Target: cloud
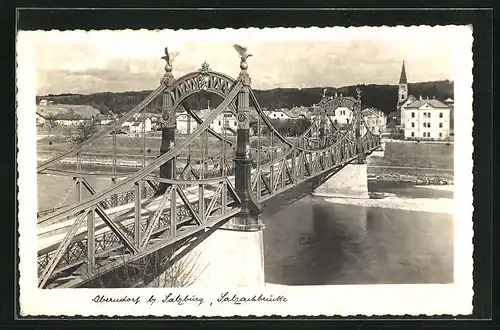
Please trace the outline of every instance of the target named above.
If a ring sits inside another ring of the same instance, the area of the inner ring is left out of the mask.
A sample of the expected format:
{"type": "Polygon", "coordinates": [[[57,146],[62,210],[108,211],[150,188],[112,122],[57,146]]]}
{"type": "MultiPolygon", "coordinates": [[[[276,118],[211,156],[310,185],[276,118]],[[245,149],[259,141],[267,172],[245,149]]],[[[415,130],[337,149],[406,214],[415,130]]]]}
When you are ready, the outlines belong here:
{"type": "Polygon", "coordinates": [[[36,51],[37,77],[37,94],[60,93],[84,93],[155,89],[164,73],[164,62],[160,58],[167,43],[170,49],[181,52],[174,62],[174,76],[179,77],[200,67],[202,62],[207,61],[213,70],[223,72],[235,77],[239,74],[239,59],[231,44],[237,42],[245,45],[254,56],[248,60],[253,87],[259,89],[290,87],[340,86],[356,84],[396,84],[399,78],[402,61],[406,61],[407,75],[410,82],[446,79],[453,79],[453,37],[447,28],[407,28],[396,30],[389,28],[373,28],[368,30],[352,29],[336,29],[331,34],[319,29],[286,30],[263,33],[259,30],[222,30],[211,34],[206,31],[171,31],[143,31],[75,33],[70,37],[63,32],[47,32],[38,34],[36,51]]]}

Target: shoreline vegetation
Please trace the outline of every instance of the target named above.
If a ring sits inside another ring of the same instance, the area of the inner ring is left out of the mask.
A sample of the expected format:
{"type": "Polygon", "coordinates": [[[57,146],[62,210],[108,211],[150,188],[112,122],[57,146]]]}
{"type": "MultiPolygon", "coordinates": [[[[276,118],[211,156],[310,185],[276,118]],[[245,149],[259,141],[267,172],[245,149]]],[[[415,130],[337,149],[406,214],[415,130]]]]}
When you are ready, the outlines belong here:
{"type": "MultiPolygon", "coordinates": [[[[383,156],[372,154],[367,160],[368,168],[368,180],[408,183],[419,185],[450,185],[454,183],[454,144],[418,143],[404,143],[389,141],[385,145],[385,151],[383,156]]],[[[125,174],[135,168],[142,167],[143,143],[141,138],[128,138],[125,140],[117,139],[117,170],[125,174]]],[[[96,170],[113,166],[112,146],[107,143],[101,146],[97,145],[82,156],[82,165],[86,165],[96,170]]],[[[47,137],[37,141],[37,159],[38,163],[45,161],[68,149],[70,143],[54,141],[50,146],[47,137]]],[[[158,157],[161,139],[146,139],[146,165],[158,157]]],[[[209,144],[209,155],[220,152],[220,143],[209,144]]],[[[70,166],[77,163],[74,156],[61,161],[62,166],[70,166]]],[[[184,161],[181,155],[179,161],[184,161]]],[[[230,146],[227,154],[231,153],[230,146]]]]}

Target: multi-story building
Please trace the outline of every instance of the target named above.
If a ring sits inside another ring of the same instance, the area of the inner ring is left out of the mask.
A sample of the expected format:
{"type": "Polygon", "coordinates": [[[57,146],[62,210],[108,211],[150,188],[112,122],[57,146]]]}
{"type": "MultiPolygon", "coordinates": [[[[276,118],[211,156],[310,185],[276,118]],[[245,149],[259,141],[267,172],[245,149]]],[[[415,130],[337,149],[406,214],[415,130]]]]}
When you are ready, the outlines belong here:
{"type": "Polygon", "coordinates": [[[362,115],[367,127],[369,128],[372,133],[378,134],[386,130],[387,124],[387,116],[381,111],[377,109],[373,108],[367,108],[362,111],[362,115]]]}
{"type": "Polygon", "coordinates": [[[197,128],[198,124],[196,120],[186,112],[181,112],[176,114],[176,128],[178,133],[181,134],[189,134],[191,133],[197,128]]]}
{"type": "Polygon", "coordinates": [[[152,128],[151,119],[147,118],[143,121],[136,121],[132,123],[129,127],[129,135],[132,136],[142,136],[143,132],[150,132],[152,128]]]}
{"type": "Polygon", "coordinates": [[[404,139],[433,140],[442,140],[447,139],[450,135],[450,115],[451,110],[449,106],[442,102],[436,99],[423,99],[421,96],[420,99],[402,107],[401,118],[404,131],[404,139]]]}
{"type": "Polygon", "coordinates": [[[237,129],[237,122],[236,118],[233,113],[229,111],[225,111],[218,115],[216,118],[210,126],[214,131],[221,134],[225,131],[230,134],[235,134],[235,133],[237,129]]]}

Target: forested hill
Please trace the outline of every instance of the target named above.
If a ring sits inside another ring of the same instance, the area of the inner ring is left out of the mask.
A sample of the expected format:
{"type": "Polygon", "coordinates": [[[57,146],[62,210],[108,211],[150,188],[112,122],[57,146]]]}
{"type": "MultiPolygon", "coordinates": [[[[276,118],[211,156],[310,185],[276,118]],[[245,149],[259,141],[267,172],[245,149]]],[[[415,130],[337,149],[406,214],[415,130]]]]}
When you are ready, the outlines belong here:
{"type": "MultiPolygon", "coordinates": [[[[97,93],[85,95],[81,94],[68,94],[37,96],[37,103],[42,99],[52,101],[56,104],[79,104],[92,106],[106,114],[110,109],[115,113],[120,113],[128,111],[141,102],[151,91],[130,91],[132,92],[102,93],[97,93]]],[[[261,107],[270,109],[279,108],[290,108],[294,106],[310,106],[319,102],[323,93],[323,87],[297,89],[293,88],[281,88],[269,90],[253,90],[261,107]]],[[[398,85],[372,85],[361,85],[363,106],[374,107],[388,113],[396,109],[398,85]]],[[[409,84],[409,92],[416,97],[422,96],[431,98],[435,97],[442,101],[450,97],[454,99],[452,81],[445,80],[443,81],[425,82],[409,84]]],[[[187,101],[192,109],[201,109],[206,107],[208,100],[213,105],[219,104],[220,100],[218,96],[206,93],[197,97],[192,97],[187,101]]],[[[356,86],[348,86],[339,88],[327,88],[327,95],[333,95],[335,91],[346,96],[356,96],[356,86]]]]}

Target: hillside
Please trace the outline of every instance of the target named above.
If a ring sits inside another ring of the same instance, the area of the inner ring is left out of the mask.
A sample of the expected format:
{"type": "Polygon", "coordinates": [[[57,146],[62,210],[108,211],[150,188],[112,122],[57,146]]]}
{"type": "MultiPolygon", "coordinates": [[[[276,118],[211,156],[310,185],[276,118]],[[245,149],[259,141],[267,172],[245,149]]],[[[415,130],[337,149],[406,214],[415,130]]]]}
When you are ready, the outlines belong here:
{"type": "MultiPolygon", "coordinates": [[[[100,110],[102,114],[111,110],[116,113],[126,112],[142,101],[151,91],[130,91],[113,93],[109,92],[89,94],[69,94],[37,96],[37,104],[42,98],[52,101],[56,104],[88,105],[100,110]]],[[[270,109],[283,107],[288,108],[295,106],[310,106],[320,101],[324,87],[298,89],[294,88],[281,88],[269,90],[253,90],[261,107],[270,109]]],[[[363,105],[367,107],[375,107],[387,114],[395,109],[398,85],[377,85],[373,84],[367,85],[361,85],[363,105]]],[[[434,96],[441,101],[449,97],[453,98],[453,81],[443,80],[445,81],[424,82],[409,84],[409,92],[418,98],[420,96],[432,98],[434,96]]],[[[189,106],[193,109],[205,108],[208,100],[213,105],[220,103],[220,97],[207,93],[188,99],[189,106]]],[[[356,86],[344,86],[336,89],[337,92],[347,96],[356,96],[356,86]]],[[[329,87],[327,92],[330,96],[335,92],[335,87],[329,87]]]]}

